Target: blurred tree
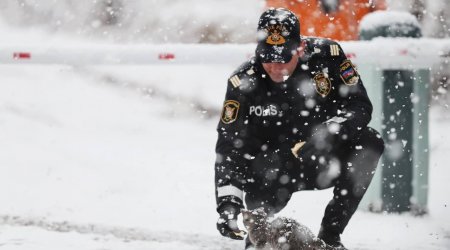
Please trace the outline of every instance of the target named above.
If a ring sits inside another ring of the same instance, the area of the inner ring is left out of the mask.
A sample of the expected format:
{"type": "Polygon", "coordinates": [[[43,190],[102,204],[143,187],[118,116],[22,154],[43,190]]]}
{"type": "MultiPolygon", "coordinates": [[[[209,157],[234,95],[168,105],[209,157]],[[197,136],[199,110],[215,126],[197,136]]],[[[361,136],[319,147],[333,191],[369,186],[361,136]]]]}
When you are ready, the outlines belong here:
{"type": "Polygon", "coordinates": [[[447,2],[445,8],[442,9],[438,12],[437,19],[438,22],[436,26],[436,37],[440,38],[449,37],[450,37],[450,2],[447,2]]]}
{"type": "Polygon", "coordinates": [[[422,22],[424,18],[424,16],[426,12],[426,5],[425,0],[414,0],[411,6],[411,8],[410,12],[417,18],[419,22],[422,22]]]}
{"type": "Polygon", "coordinates": [[[116,25],[120,23],[121,15],[122,15],[123,5],[122,0],[102,0],[98,2],[97,3],[97,10],[95,14],[99,19],[100,20],[102,25],[116,25]]]}

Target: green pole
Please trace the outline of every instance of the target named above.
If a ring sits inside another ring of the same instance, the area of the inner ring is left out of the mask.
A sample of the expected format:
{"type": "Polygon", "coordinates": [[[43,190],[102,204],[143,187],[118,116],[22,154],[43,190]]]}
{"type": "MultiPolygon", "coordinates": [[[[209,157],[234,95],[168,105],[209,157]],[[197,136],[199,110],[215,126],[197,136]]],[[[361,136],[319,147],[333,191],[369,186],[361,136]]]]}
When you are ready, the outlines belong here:
{"type": "Polygon", "coordinates": [[[427,213],[428,191],[428,179],[429,157],[429,125],[428,121],[430,96],[430,70],[426,69],[415,70],[414,96],[412,98],[412,102],[414,103],[413,122],[413,132],[414,136],[413,151],[414,152],[413,157],[413,189],[412,212],[419,215],[427,213]]]}
{"type": "Polygon", "coordinates": [[[411,101],[411,93],[413,93],[413,72],[404,70],[385,70],[383,74],[383,125],[382,134],[386,144],[386,148],[383,157],[384,166],[382,173],[383,182],[382,187],[383,210],[390,212],[401,212],[410,210],[410,197],[412,197],[412,175],[413,153],[412,147],[413,141],[413,104],[411,101]]]}
{"type": "MultiPolygon", "coordinates": [[[[381,131],[386,147],[382,160],[381,175],[379,169],[371,187],[378,189],[368,194],[381,194],[381,209],[390,212],[399,212],[410,211],[413,204],[426,204],[427,184],[425,180],[427,173],[423,168],[420,158],[427,162],[428,157],[417,153],[427,147],[427,138],[421,142],[417,141],[415,132],[424,133],[428,129],[427,124],[419,124],[417,110],[422,110],[422,117],[427,116],[427,109],[423,107],[423,100],[419,100],[420,104],[414,102],[413,97],[424,89],[416,87],[417,74],[413,71],[400,69],[386,69],[381,72],[381,78],[379,82],[380,90],[382,94],[381,107],[382,120],[381,131]]],[[[422,36],[420,28],[413,16],[407,13],[389,12],[379,12],[370,14],[362,21],[360,31],[360,40],[371,40],[377,37],[405,37],[418,38],[422,36]],[[389,23],[385,20],[395,20],[389,23]]]]}

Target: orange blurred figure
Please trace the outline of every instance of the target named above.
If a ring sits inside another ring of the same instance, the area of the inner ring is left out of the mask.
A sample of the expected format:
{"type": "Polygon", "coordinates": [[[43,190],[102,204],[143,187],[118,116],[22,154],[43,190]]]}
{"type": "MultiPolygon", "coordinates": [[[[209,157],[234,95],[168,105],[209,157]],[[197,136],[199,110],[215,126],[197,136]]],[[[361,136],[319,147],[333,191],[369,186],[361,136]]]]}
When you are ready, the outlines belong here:
{"type": "Polygon", "coordinates": [[[344,41],[347,40],[358,40],[358,29],[360,20],[368,13],[378,10],[385,10],[387,6],[385,0],[266,0],[267,7],[281,7],[288,8],[298,16],[301,26],[301,34],[307,36],[314,36],[330,38],[334,40],[344,41]]]}

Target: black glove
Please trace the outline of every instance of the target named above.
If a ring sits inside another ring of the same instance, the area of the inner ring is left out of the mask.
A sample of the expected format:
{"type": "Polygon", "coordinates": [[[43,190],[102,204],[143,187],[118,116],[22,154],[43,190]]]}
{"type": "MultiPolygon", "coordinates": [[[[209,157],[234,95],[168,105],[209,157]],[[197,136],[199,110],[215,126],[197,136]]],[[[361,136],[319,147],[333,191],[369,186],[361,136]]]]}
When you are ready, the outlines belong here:
{"type": "Polygon", "coordinates": [[[245,235],[245,232],[240,230],[238,227],[237,222],[237,217],[240,212],[239,209],[232,205],[224,205],[219,211],[220,216],[217,222],[217,228],[222,235],[229,238],[237,240],[243,240],[245,235]]]}

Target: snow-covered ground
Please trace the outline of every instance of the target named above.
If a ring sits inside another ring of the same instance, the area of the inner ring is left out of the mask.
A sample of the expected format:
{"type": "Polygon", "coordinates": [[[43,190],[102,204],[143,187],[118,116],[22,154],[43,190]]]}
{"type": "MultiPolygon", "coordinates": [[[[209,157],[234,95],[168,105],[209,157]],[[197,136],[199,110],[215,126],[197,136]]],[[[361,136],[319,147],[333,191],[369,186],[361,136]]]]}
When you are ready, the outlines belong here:
{"type": "MultiPolygon", "coordinates": [[[[242,243],[220,237],[215,228],[216,219],[213,175],[215,127],[225,88],[225,80],[235,65],[218,66],[200,65],[156,66],[113,66],[93,67],[0,65],[0,232],[0,249],[28,250],[33,249],[156,249],[241,249],[242,243]]],[[[450,189],[450,169],[447,165],[446,155],[450,150],[448,128],[450,121],[449,110],[435,106],[431,113],[430,126],[431,146],[429,215],[423,216],[374,214],[358,211],[342,238],[350,249],[450,249],[450,199],[446,191],[450,189]]],[[[331,190],[296,193],[282,215],[293,217],[317,231],[325,205],[331,197],[331,190]]]]}

